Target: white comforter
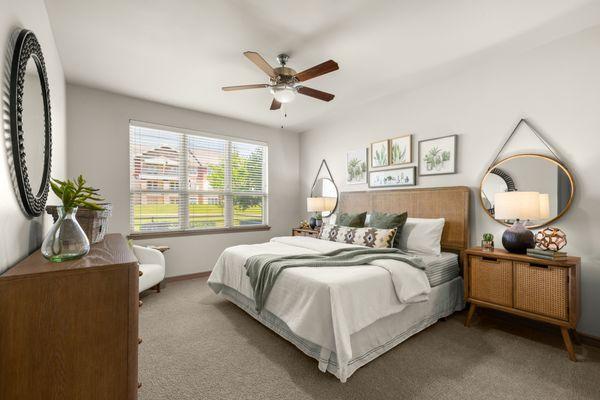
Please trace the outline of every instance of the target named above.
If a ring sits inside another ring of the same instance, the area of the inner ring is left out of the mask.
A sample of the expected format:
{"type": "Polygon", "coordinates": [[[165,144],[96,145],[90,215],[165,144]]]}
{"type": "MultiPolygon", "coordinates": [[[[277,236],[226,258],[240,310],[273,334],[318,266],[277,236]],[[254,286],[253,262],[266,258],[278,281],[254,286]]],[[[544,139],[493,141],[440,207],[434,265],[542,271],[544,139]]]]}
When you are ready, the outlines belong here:
{"type": "MultiPolygon", "coordinates": [[[[426,300],[431,289],[425,272],[400,261],[392,260],[380,260],[371,265],[364,265],[352,267],[292,268],[284,270],[278,278],[265,304],[266,309],[287,324],[291,331],[297,335],[336,353],[340,377],[345,377],[345,370],[352,355],[350,336],[381,318],[402,311],[407,304],[426,300]]],[[[355,247],[352,245],[299,236],[295,237],[275,237],[268,243],[235,246],[226,249],[219,258],[208,280],[209,285],[218,293],[224,284],[253,300],[253,293],[244,266],[246,259],[256,254],[279,254],[284,255],[318,253],[328,252],[341,247],[355,247]]]]}

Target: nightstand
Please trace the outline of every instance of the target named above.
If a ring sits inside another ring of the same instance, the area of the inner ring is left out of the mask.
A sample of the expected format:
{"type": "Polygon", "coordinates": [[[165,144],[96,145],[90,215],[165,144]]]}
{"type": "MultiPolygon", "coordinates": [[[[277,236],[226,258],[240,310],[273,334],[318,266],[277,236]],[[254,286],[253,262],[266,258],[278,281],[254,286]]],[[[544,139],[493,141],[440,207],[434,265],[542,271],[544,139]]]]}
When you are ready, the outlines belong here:
{"type": "Polygon", "coordinates": [[[294,228],[292,230],[292,236],[307,236],[317,238],[320,231],[319,229],[313,230],[314,229],[294,228]]]}
{"type": "Polygon", "coordinates": [[[579,291],[580,269],[580,257],[569,257],[565,260],[549,260],[511,253],[501,249],[485,251],[478,247],[465,250],[465,296],[470,306],[465,324],[468,328],[477,307],[491,308],[516,315],[556,325],[560,327],[565,346],[572,361],[577,361],[571,340],[571,333],[576,338],[576,327],[579,316],[580,295],[579,291]]]}

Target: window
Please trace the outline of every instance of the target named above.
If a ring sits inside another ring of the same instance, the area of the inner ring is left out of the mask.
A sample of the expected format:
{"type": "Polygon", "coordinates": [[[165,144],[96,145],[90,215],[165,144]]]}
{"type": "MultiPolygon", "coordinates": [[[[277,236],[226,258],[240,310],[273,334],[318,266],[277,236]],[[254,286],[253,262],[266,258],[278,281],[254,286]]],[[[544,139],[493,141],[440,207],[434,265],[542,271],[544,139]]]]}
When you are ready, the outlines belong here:
{"type": "Polygon", "coordinates": [[[140,122],[130,121],[130,233],[189,231],[217,228],[230,228],[267,225],[267,157],[268,149],[265,144],[186,130],[152,125],[140,122]]]}

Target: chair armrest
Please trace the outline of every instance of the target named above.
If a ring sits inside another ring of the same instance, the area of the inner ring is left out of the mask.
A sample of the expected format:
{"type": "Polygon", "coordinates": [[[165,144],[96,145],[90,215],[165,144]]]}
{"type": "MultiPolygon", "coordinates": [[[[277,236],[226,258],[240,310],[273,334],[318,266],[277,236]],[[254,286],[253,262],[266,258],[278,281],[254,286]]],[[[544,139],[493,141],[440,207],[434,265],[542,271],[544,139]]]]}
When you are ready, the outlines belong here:
{"type": "Polygon", "coordinates": [[[133,245],[133,251],[140,264],[157,264],[165,267],[165,260],[163,254],[158,250],[146,247],[135,245],[133,245]]]}

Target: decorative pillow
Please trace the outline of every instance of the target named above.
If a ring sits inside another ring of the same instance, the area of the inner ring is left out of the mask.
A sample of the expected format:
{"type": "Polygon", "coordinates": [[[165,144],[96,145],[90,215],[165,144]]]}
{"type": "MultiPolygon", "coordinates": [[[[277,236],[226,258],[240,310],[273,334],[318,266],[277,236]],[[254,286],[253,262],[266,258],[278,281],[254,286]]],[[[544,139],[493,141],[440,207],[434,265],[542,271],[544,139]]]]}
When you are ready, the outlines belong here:
{"type": "Polygon", "coordinates": [[[400,237],[400,249],[407,250],[427,254],[439,255],[441,252],[441,240],[443,229],[445,222],[444,218],[433,219],[421,218],[408,218],[402,230],[400,237]]]}
{"type": "Polygon", "coordinates": [[[399,243],[402,229],[407,220],[408,216],[407,212],[399,214],[373,212],[370,215],[369,222],[365,226],[373,227],[383,229],[387,229],[396,228],[397,230],[393,243],[393,247],[399,248],[399,243]]]}
{"type": "Polygon", "coordinates": [[[364,227],[365,220],[367,213],[363,211],[363,213],[354,214],[344,213],[337,215],[335,222],[338,225],[349,227],[357,227],[361,228],[364,227]]]}
{"type": "Polygon", "coordinates": [[[381,229],[370,227],[357,228],[337,225],[327,224],[322,227],[319,234],[320,239],[338,242],[365,246],[375,248],[389,248],[393,244],[393,240],[396,234],[396,229],[381,229]]]}

